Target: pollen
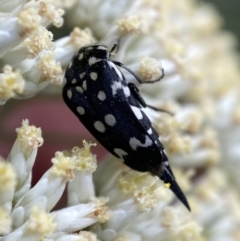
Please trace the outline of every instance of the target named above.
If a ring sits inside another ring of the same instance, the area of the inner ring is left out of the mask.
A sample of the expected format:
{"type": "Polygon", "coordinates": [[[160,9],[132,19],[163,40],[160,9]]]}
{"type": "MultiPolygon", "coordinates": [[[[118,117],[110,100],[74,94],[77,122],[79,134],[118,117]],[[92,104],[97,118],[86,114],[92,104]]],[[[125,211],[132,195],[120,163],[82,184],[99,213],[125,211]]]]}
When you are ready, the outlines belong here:
{"type": "Polygon", "coordinates": [[[37,31],[40,25],[40,22],[41,18],[38,13],[38,9],[36,8],[27,8],[23,9],[19,12],[18,17],[19,24],[22,26],[22,34],[29,34],[29,33],[37,31]]]}
{"type": "Polygon", "coordinates": [[[64,177],[68,180],[71,181],[74,179],[75,160],[66,152],[56,152],[55,155],[55,157],[51,160],[53,164],[52,171],[53,174],[64,177]]]}
{"type": "Polygon", "coordinates": [[[160,63],[160,62],[155,59],[151,58],[145,56],[141,58],[140,66],[138,70],[138,73],[143,80],[148,81],[156,79],[162,76],[163,73],[162,70],[160,63]]]}
{"type": "Polygon", "coordinates": [[[14,171],[10,164],[4,161],[0,158],[0,183],[1,183],[0,187],[0,191],[8,191],[14,190],[16,180],[16,176],[14,171]]]}
{"type": "Polygon", "coordinates": [[[200,225],[193,221],[189,221],[189,222],[181,226],[179,231],[178,234],[179,240],[190,240],[201,241],[203,240],[201,234],[201,233],[203,229],[200,225]]]}
{"type": "Polygon", "coordinates": [[[27,38],[25,40],[23,43],[27,48],[28,54],[28,58],[35,58],[43,49],[48,50],[54,50],[55,46],[55,44],[51,41],[53,40],[53,36],[52,32],[48,31],[47,29],[43,27],[39,27],[38,31],[33,33],[27,38]]]}
{"type": "Polygon", "coordinates": [[[29,231],[45,235],[53,233],[56,228],[56,223],[54,223],[53,218],[49,214],[42,210],[38,207],[34,206],[31,210],[31,212],[29,220],[27,223],[27,227],[29,231]]]}
{"type": "MultiPolygon", "coordinates": [[[[173,38],[170,36],[167,37],[169,38],[163,38],[165,47],[167,52],[172,56],[184,56],[185,52],[185,46],[174,38],[173,38]]],[[[178,59],[176,59],[175,60],[178,64],[178,59]]]]}
{"type": "Polygon", "coordinates": [[[42,133],[41,128],[38,128],[32,125],[29,125],[29,121],[30,120],[26,119],[22,121],[22,126],[16,129],[17,135],[17,139],[23,152],[27,150],[29,150],[29,151],[35,148],[42,146],[43,142],[42,133]]]}
{"type": "Polygon", "coordinates": [[[54,52],[52,51],[43,51],[45,52],[41,52],[39,56],[40,56],[40,60],[38,64],[39,69],[43,72],[42,73],[41,81],[45,81],[47,80],[52,82],[56,84],[57,85],[61,85],[61,73],[63,72],[60,62],[57,62],[54,58],[54,52]]]}
{"type": "Polygon", "coordinates": [[[122,192],[131,196],[132,196],[141,211],[148,211],[153,209],[156,205],[156,198],[155,191],[161,186],[160,179],[156,176],[154,177],[148,173],[141,173],[131,170],[127,172],[122,174],[119,179],[119,185],[122,192]]]}
{"type": "Polygon", "coordinates": [[[201,146],[206,148],[213,149],[218,149],[219,147],[218,136],[216,130],[215,130],[212,128],[208,127],[203,130],[203,133],[201,142],[201,146]]]}
{"type": "Polygon", "coordinates": [[[16,94],[22,94],[25,86],[25,82],[19,70],[15,70],[13,71],[12,67],[8,65],[5,65],[3,68],[3,73],[0,73],[0,100],[6,100],[10,98],[15,97],[16,94]]]}
{"type": "Polygon", "coordinates": [[[169,141],[166,143],[165,147],[169,154],[170,153],[175,153],[186,154],[191,152],[192,148],[192,144],[190,138],[186,136],[181,136],[179,133],[175,132],[176,133],[172,133],[169,137],[169,141]]]}
{"type": "Polygon", "coordinates": [[[59,28],[61,27],[63,23],[63,19],[62,17],[64,13],[64,10],[60,8],[56,9],[56,7],[52,4],[45,2],[41,1],[40,3],[40,7],[39,12],[40,16],[42,16],[46,17],[49,21],[53,23],[54,26],[59,28]]]}
{"type": "Polygon", "coordinates": [[[109,209],[106,205],[106,203],[107,203],[109,199],[107,198],[96,198],[92,201],[94,202],[94,207],[95,205],[94,212],[89,216],[92,216],[98,219],[100,223],[105,223],[108,219],[109,221],[110,215],[109,209]]]}
{"type": "Polygon", "coordinates": [[[164,187],[169,189],[171,185],[170,183],[164,183],[164,187]]]}
{"type": "Polygon", "coordinates": [[[149,191],[144,189],[140,191],[137,190],[133,192],[133,195],[134,199],[141,211],[149,211],[156,207],[157,203],[156,199],[153,195],[148,192],[149,191]]]}
{"type": "Polygon", "coordinates": [[[74,158],[76,162],[76,170],[79,171],[88,171],[93,172],[96,170],[97,166],[97,164],[96,155],[93,155],[90,150],[91,146],[96,146],[96,143],[89,143],[84,140],[83,143],[83,148],[74,147],[72,150],[72,155],[74,158]]]}
{"type": "Polygon", "coordinates": [[[184,128],[184,130],[189,132],[194,133],[198,132],[202,124],[203,118],[203,117],[200,112],[194,111],[192,112],[187,115],[185,123],[187,123],[187,124],[184,128]]]}
{"type": "Polygon", "coordinates": [[[95,42],[95,40],[92,33],[90,29],[87,28],[83,30],[77,27],[75,27],[71,33],[70,36],[70,42],[77,48],[75,49],[79,49],[84,46],[91,44],[95,42]]]}
{"type": "Polygon", "coordinates": [[[124,173],[120,176],[118,181],[120,189],[121,189],[123,193],[127,194],[131,194],[133,191],[137,189],[137,185],[142,183],[147,180],[146,179],[148,175],[147,173],[138,173],[132,170],[128,170],[128,172],[124,173]]]}
{"type": "Polygon", "coordinates": [[[167,136],[169,135],[176,130],[180,126],[178,122],[171,116],[168,114],[162,113],[164,114],[161,114],[154,123],[154,126],[157,132],[162,136],[167,136]]]}
{"type": "Polygon", "coordinates": [[[129,33],[139,33],[143,30],[141,30],[139,18],[136,16],[127,16],[127,17],[120,19],[116,21],[116,25],[117,25],[119,29],[120,35],[125,35],[129,33]]]}
{"type": "Polygon", "coordinates": [[[163,211],[162,216],[162,220],[161,224],[168,229],[174,228],[178,228],[181,221],[179,216],[175,209],[171,207],[166,207],[163,211]]]}

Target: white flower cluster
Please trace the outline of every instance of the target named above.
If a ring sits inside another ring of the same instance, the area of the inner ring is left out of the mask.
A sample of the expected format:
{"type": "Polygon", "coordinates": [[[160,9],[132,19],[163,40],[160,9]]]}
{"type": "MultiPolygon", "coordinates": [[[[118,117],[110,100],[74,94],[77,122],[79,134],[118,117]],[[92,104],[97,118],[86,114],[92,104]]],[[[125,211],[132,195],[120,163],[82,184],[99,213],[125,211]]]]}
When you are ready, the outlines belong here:
{"type": "MultiPolygon", "coordinates": [[[[180,203],[175,200],[173,194],[157,178],[130,170],[110,157],[102,161],[97,168],[96,158],[90,151],[91,143],[83,142],[83,148],[74,147],[71,152],[57,152],[52,160],[53,165],[42,177],[35,186],[31,188],[32,170],[38,149],[43,143],[41,129],[29,125],[28,120],[23,121],[22,126],[17,129],[17,139],[7,159],[0,161],[0,241],[25,240],[66,241],[70,240],[93,241],[156,241],[166,240],[193,241],[235,241],[240,239],[239,175],[240,139],[240,63],[234,49],[235,41],[232,35],[220,30],[222,20],[211,6],[191,0],[170,0],[166,1],[152,0],[117,1],[57,0],[28,1],[22,0],[2,0],[0,6],[0,104],[4,104],[11,98],[28,98],[41,92],[51,82],[58,85],[62,83],[63,71],[76,50],[85,45],[96,42],[106,44],[109,48],[120,39],[120,47],[114,58],[123,63],[145,80],[149,81],[161,75],[164,68],[165,78],[160,82],[139,87],[147,103],[173,113],[173,115],[146,110],[160,136],[179,184],[187,196],[192,212],[188,213],[180,203]],[[67,27],[73,29],[69,35],[63,27],[63,37],[53,41],[53,33],[46,29],[52,24],[57,27],[62,27],[64,19],[67,27]],[[60,210],[52,210],[63,194],[67,184],[67,206],[60,210]]],[[[126,79],[134,82],[133,76],[124,72],[126,79]]]]}
{"type": "Polygon", "coordinates": [[[16,129],[18,135],[7,160],[0,160],[1,185],[0,192],[0,221],[1,225],[0,232],[0,240],[45,240],[93,240],[114,240],[133,240],[137,238],[158,240],[158,236],[170,237],[176,235],[168,231],[174,226],[175,232],[179,235],[186,235],[183,225],[189,225],[193,228],[191,236],[198,240],[200,236],[201,227],[191,219],[190,214],[182,206],[178,211],[166,205],[173,200],[173,196],[169,190],[163,187],[162,183],[157,177],[153,177],[149,174],[132,171],[111,157],[107,159],[97,168],[96,156],[90,153],[90,147],[96,144],[83,142],[83,148],[74,147],[71,152],[57,152],[52,160],[53,165],[40,179],[35,186],[31,188],[32,171],[38,148],[44,143],[41,134],[41,129],[29,125],[29,120],[24,120],[21,127],[16,129]],[[67,184],[67,207],[56,211],[51,211],[62,196],[67,184]],[[88,227],[89,232],[80,231],[88,227]],[[150,225],[151,229],[146,228],[150,225]],[[139,226],[140,222],[143,227],[139,226]]]}
{"type": "Polygon", "coordinates": [[[41,237],[54,237],[54,240],[79,240],[87,236],[92,237],[92,240],[98,240],[94,234],[83,232],[69,239],[70,233],[79,231],[97,222],[104,222],[109,219],[108,209],[106,205],[107,198],[95,198],[94,191],[94,186],[92,182],[92,173],[96,168],[96,158],[90,151],[91,144],[84,142],[83,149],[75,148],[70,152],[56,152],[55,156],[52,160],[53,165],[41,178],[34,187],[31,188],[32,173],[32,169],[36,156],[38,148],[43,144],[43,139],[41,135],[41,129],[34,126],[30,126],[28,120],[24,120],[21,127],[16,129],[18,135],[7,160],[7,161],[0,160],[1,185],[0,190],[0,221],[1,225],[0,230],[0,240],[40,240],[41,237]],[[68,208],[49,213],[61,197],[68,181],[72,181],[68,186],[68,208]]]}

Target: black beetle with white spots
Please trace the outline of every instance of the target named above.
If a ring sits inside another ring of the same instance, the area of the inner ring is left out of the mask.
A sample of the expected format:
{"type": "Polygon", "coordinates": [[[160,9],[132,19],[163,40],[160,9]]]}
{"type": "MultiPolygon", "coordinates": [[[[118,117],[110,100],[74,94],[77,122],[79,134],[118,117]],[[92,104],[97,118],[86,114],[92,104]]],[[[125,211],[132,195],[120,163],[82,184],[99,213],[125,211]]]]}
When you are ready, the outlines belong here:
{"type": "MultiPolygon", "coordinates": [[[[110,52],[105,45],[89,45],[80,49],[74,56],[69,64],[65,74],[65,81],[63,89],[63,98],[66,104],[95,138],[112,154],[123,161],[126,165],[135,170],[142,172],[149,172],[153,175],[157,175],[165,183],[170,183],[170,188],[180,201],[190,210],[187,200],[177,183],[168,162],[163,146],[159,140],[159,136],[153,127],[149,119],[141,109],[147,107],[154,108],[147,105],[141,96],[137,87],[132,83],[128,83],[119,68],[123,68],[130,72],[140,83],[145,83],[129,69],[121,63],[110,59],[112,53],[116,47],[115,44],[110,52]]],[[[163,75],[158,79],[150,82],[152,83],[158,81],[163,77],[163,75]]]]}

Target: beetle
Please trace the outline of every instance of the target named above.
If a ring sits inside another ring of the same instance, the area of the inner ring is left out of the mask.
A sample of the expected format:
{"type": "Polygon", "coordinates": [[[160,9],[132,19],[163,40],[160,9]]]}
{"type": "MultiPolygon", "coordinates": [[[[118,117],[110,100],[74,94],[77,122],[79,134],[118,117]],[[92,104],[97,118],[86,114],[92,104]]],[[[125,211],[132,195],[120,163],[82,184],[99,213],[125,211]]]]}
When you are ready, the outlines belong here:
{"type": "MultiPolygon", "coordinates": [[[[123,161],[126,165],[135,170],[141,172],[149,172],[153,175],[157,175],[164,183],[170,183],[170,188],[177,197],[185,206],[190,212],[190,207],[186,198],[176,181],[173,173],[169,165],[168,159],[158,135],[147,116],[141,109],[146,107],[155,108],[146,104],[135,84],[127,82],[120,68],[123,68],[130,72],[140,83],[145,83],[132,71],[120,62],[111,60],[111,55],[118,45],[116,43],[109,52],[105,45],[99,44],[94,44],[83,47],[74,55],[67,68],[65,74],[65,81],[62,92],[63,98],[66,104],[93,136],[112,154],[123,161]]],[[[156,82],[163,78],[164,72],[158,79],[151,81],[151,83],[156,82]]]]}

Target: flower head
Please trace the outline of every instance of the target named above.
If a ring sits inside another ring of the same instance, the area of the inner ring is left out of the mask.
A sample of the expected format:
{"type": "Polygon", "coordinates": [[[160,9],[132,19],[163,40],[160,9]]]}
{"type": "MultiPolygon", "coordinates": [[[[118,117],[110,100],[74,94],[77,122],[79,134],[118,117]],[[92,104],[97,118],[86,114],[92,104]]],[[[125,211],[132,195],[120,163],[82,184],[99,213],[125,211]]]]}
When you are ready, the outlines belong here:
{"type": "MultiPolygon", "coordinates": [[[[97,156],[92,153],[93,143],[83,141],[83,147],[75,147],[67,151],[52,152],[52,165],[32,187],[33,168],[38,150],[43,144],[42,132],[41,128],[30,125],[27,119],[22,122],[22,126],[16,129],[17,138],[6,160],[0,158],[0,239],[9,240],[89,240],[93,241],[104,240],[108,241],[163,240],[195,241],[214,240],[237,240],[239,236],[240,215],[238,187],[240,183],[239,174],[239,157],[240,83],[239,60],[235,53],[235,41],[233,36],[220,29],[223,20],[211,6],[191,0],[175,1],[144,0],[134,1],[65,1],[61,0],[21,1],[2,1],[0,8],[0,86],[0,104],[7,106],[1,113],[1,125],[7,122],[4,118],[12,111],[10,103],[19,103],[17,99],[25,99],[37,95],[50,101],[56,100],[65,82],[62,74],[75,53],[81,47],[94,43],[104,44],[110,49],[114,43],[119,42],[119,48],[112,57],[125,65],[145,81],[150,82],[165,74],[160,83],[139,85],[139,89],[147,104],[158,107],[166,112],[158,112],[145,108],[144,110],[158,133],[180,186],[186,194],[193,212],[188,212],[169,190],[171,184],[165,183],[147,173],[139,173],[126,167],[111,156],[106,157],[101,163],[97,165],[97,156]],[[51,24],[61,29],[61,38],[52,32],[51,24]],[[65,194],[67,199],[60,209],[56,205],[65,194]]],[[[71,141],[78,142],[86,137],[83,132],[81,136],[61,135],[62,129],[58,131],[57,139],[52,138],[53,128],[43,128],[47,140],[65,146],[71,141]]],[[[63,122],[66,130],[71,126],[69,118],[65,121],[63,113],[56,123],[63,122]]],[[[126,81],[138,84],[131,73],[123,71],[126,81]]],[[[54,114],[62,112],[59,107],[54,109],[54,114]]],[[[29,98],[25,103],[31,103],[29,98]]],[[[49,123],[54,122],[50,117],[49,123]]]]}

